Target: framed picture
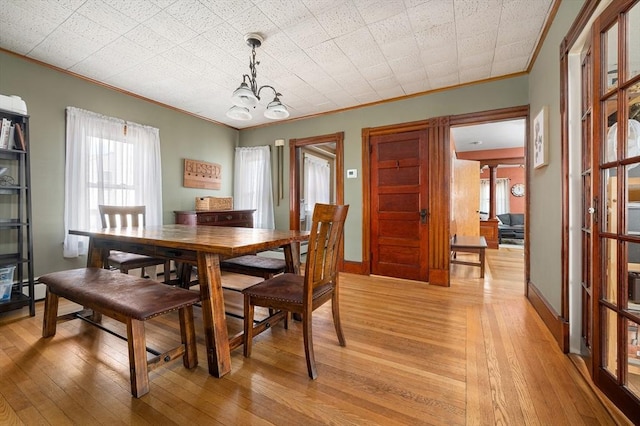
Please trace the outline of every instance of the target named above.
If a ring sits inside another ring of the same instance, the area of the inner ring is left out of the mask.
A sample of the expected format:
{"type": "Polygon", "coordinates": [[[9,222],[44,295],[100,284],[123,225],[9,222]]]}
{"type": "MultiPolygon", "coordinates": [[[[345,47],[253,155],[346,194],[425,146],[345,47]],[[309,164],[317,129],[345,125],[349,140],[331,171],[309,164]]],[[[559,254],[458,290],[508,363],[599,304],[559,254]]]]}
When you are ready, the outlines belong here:
{"type": "Polygon", "coordinates": [[[534,119],[533,124],[533,164],[534,168],[539,168],[548,165],[548,140],[547,107],[544,105],[534,119]]]}

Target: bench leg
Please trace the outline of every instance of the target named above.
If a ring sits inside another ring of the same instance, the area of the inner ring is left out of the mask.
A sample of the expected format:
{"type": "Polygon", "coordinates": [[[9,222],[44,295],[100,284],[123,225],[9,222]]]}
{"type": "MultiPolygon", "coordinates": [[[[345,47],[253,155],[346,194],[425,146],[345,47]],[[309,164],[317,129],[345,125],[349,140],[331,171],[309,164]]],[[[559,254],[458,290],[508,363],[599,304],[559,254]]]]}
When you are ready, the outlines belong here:
{"type": "Polygon", "coordinates": [[[193,307],[192,305],[185,308],[179,309],[179,313],[181,336],[182,342],[185,348],[185,352],[183,356],[183,365],[187,368],[192,368],[196,367],[198,363],[196,343],[193,311],[193,307]]]}
{"type": "Polygon", "coordinates": [[[56,334],[57,319],[59,296],[49,291],[48,286],[46,292],[44,313],[43,320],[43,326],[42,337],[50,337],[56,334]]]}
{"type": "Polygon", "coordinates": [[[149,392],[149,382],[147,364],[145,336],[144,322],[133,319],[127,319],[127,338],[129,351],[130,373],[131,391],[134,397],[138,398],[149,392]]]}

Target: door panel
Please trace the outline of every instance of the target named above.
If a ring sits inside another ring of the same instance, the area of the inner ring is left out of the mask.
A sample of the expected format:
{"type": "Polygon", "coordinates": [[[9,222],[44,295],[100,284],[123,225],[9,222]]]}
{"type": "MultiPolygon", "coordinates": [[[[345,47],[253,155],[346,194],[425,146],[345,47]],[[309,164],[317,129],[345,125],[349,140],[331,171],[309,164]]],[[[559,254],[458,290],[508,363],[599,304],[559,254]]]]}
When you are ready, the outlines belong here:
{"type": "Polygon", "coordinates": [[[428,164],[426,152],[426,131],[412,131],[386,135],[374,136],[370,138],[371,169],[371,272],[375,274],[422,281],[428,281],[427,250],[428,224],[426,218],[421,217],[420,212],[428,207],[427,193],[428,171],[428,164]]]}
{"type": "Polygon", "coordinates": [[[591,149],[592,145],[591,123],[592,117],[591,110],[592,88],[592,65],[591,44],[587,43],[582,54],[581,75],[581,113],[582,119],[581,123],[582,147],[581,179],[582,185],[582,221],[581,225],[582,241],[581,253],[582,251],[581,298],[582,319],[581,330],[581,354],[589,371],[593,374],[592,342],[593,298],[591,285],[592,281],[592,220],[594,216],[591,212],[596,202],[591,191],[592,169],[591,149]]]}
{"type": "MultiPolygon", "coordinates": [[[[592,186],[594,194],[599,194],[601,202],[590,243],[594,261],[590,263],[592,269],[591,306],[593,317],[590,324],[592,335],[592,372],[595,384],[634,422],[640,423],[640,363],[637,356],[638,336],[637,324],[640,320],[640,304],[635,302],[635,274],[639,259],[634,249],[640,242],[640,224],[636,222],[636,211],[640,206],[640,125],[637,119],[640,106],[640,82],[637,77],[640,66],[631,56],[640,35],[640,1],[622,1],[613,3],[595,20],[591,47],[593,52],[592,121],[593,146],[590,153],[592,160],[592,186]]],[[[583,298],[589,294],[583,284],[583,298]]]]}
{"type": "Polygon", "coordinates": [[[473,236],[480,236],[479,206],[480,207],[480,161],[455,159],[453,163],[452,207],[451,209],[452,223],[452,232],[458,235],[473,236]]]}

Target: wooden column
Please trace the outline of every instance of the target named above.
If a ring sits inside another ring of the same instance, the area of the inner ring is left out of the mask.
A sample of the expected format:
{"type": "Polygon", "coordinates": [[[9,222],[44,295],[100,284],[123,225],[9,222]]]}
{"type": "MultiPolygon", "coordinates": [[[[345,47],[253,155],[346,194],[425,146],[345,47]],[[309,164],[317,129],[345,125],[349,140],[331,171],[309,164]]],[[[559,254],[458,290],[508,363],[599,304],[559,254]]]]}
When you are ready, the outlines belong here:
{"type": "Polygon", "coordinates": [[[496,191],[497,169],[497,164],[489,165],[489,186],[490,190],[489,205],[489,214],[488,219],[480,222],[480,235],[485,237],[488,248],[497,249],[499,246],[499,239],[498,220],[496,216],[496,191]]]}
{"type": "Polygon", "coordinates": [[[492,219],[496,218],[496,190],[497,168],[496,164],[489,167],[490,175],[489,189],[490,187],[489,213],[489,218],[492,219]]]}

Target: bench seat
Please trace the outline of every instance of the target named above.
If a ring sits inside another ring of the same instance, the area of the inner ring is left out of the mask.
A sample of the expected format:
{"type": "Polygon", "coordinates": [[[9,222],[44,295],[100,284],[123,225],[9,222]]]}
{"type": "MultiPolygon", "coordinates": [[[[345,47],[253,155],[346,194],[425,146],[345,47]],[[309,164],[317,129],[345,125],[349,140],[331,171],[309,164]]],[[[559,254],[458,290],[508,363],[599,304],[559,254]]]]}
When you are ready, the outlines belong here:
{"type": "Polygon", "coordinates": [[[176,287],[166,285],[152,280],[139,278],[116,271],[96,268],[81,268],[43,275],[38,280],[47,286],[43,324],[43,338],[55,336],[58,317],[58,298],[62,297],[126,324],[129,350],[131,391],[136,398],[149,392],[148,372],[160,365],[182,356],[184,367],[193,368],[197,366],[197,358],[193,312],[193,305],[201,300],[198,293],[176,287]],[[144,325],[143,321],[177,310],[180,318],[181,346],[174,348],[147,361],[144,325]]]}

